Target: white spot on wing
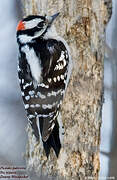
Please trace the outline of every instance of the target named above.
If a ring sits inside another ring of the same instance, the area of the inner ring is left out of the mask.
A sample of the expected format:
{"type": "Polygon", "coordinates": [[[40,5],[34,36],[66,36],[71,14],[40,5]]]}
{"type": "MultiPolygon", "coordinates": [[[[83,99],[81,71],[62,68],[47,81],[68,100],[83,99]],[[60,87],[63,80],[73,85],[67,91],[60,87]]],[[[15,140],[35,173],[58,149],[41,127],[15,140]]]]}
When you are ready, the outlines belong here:
{"type": "Polygon", "coordinates": [[[61,94],[65,91],[61,91],[63,90],[61,89],[57,91],[52,91],[46,95],[49,97],[53,96],[57,96],[60,92],[61,94]]]}
{"type": "Polygon", "coordinates": [[[60,76],[57,76],[57,80],[60,81],[60,76]]]}
{"type": "Polygon", "coordinates": [[[64,80],[64,75],[61,75],[61,79],[64,80]]]}
{"type": "Polygon", "coordinates": [[[25,99],[28,101],[30,98],[30,96],[25,96],[25,99]]]}
{"type": "Polygon", "coordinates": [[[24,83],[24,79],[22,79],[22,85],[24,83]]]}
{"type": "Polygon", "coordinates": [[[31,108],[35,108],[35,105],[33,104],[30,105],[31,108]]]}
{"type": "Polygon", "coordinates": [[[51,83],[52,79],[50,78],[48,78],[48,82],[51,83]]]}
{"type": "Polygon", "coordinates": [[[57,61],[58,64],[55,66],[54,70],[59,70],[63,69],[66,65],[67,64],[66,61],[64,53],[66,52],[62,51],[61,50],[61,55],[59,59],[57,61]]]}
{"type": "Polygon", "coordinates": [[[52,113],[46,114],[39,114],[38,117],[42,117],[46,118],[47,117],[52,117],[53,115],[53,111],[52,113]]]}
{"type": "Polygon", "coordinates": [[[35,91],[31,90],[33,91],[29,91],[29,95],[33,96],[35,93],[35,91]]]}
{"type": "Polygon", "coordinates": [[[52,91],[51,94],[51,95],[56,96],[57,94],[57,92],[56,91],[52,91]]]}
{"type": "Polygon", "coordinates": [[[67,66],[66,65],[66,61],[67,60],[63,59],[63,67],[67,66]]]}
{"type": "Polygon", "coordinates": [[[64,68],[64,64],[60,63],[59,64],[55,66],[54,70],[60,70],[64,68]]]}
{"type": "Polygon", "coordinates": [[[32,85],[32,81],[31,83],[26,83],[23,87],[23,89],[25,89],[30,86],[32,85]]]}
{"type": "Polygon", "coordinates": [[[58,70],[58,65],[56,65],[54,69],[55,70],[53,71],[58,70]]]}
{"type": "Polygon", "coordinates": [[[35,104],[35,108],[36,106],[37,108],[41,106],[39,104],[35,104]]]}
{"type": "Polygon", "coordinates": [[[49,88],[49,85],[46,85],[43,83],[39,84],[38,86],[46,88],[49,88]]]}
{"type": "Polygon", "coordinates": [[[60,58],[59,57],[59,61],[58,59],[57,62],[61,61],[65,58],[64,54],[64,50],[63,52],[62,50],[60,58]]]}
{"type": "Polygon", "coordinates": [[[51,109],[52,107],[52,105],[51,104],[45,105],[47,104],[43,104],[42,107],[44,109],[51,109]]]}
{"type": "Polygon", "coordinates": [[[57,80],[56,77],[53,78],[54,82],[58,81],[57,80]]]}
{"type": "Polygon", "coordinates": [[[42,107],[44,109],[51,109],[59,103],[57,102],[59,101],[55,102],[52,104],[43,104],[42,107]]]}
{"type": "Polygon", "coordinates": [[[28,109],[29,108],[29,104],[25,104],[25,109],[28,109]]]}
{"type": "Polygon", "coordinates": [[[37,97],[41,97],[39,98],[44,99],[47,97],[39,92],[37,92],[37,97]]]}

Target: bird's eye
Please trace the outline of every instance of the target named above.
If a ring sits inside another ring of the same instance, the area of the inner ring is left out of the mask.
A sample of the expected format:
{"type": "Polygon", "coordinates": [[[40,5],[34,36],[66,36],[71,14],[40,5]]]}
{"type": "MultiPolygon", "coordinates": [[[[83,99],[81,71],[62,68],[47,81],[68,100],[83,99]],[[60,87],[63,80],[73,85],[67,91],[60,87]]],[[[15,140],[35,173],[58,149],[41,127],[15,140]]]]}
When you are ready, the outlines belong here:
{"type": "Polygon", "coordinates": [[[45,25],[44,21],[40,21],[42,22],[38,23],[37,27],[39,27],[39,28],[44,26],[45,25]]]}

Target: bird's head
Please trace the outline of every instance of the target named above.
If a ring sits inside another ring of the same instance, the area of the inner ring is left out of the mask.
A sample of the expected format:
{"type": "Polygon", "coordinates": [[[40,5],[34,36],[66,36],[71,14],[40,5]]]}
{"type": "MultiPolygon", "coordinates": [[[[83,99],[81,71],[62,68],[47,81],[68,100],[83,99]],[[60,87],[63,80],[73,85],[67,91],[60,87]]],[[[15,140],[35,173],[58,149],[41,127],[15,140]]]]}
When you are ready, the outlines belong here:
{"type": "Polygon", "coordinates": [[[38,37],[43,37],[51,27],[53,22],[59,14],[60,13],[57,13],[52,16],[45,16],[31,15],[25,18],[18,23],[17,30],[17,41],[22,44],[24,44],[30,42],[34,39],[38,37]]]}

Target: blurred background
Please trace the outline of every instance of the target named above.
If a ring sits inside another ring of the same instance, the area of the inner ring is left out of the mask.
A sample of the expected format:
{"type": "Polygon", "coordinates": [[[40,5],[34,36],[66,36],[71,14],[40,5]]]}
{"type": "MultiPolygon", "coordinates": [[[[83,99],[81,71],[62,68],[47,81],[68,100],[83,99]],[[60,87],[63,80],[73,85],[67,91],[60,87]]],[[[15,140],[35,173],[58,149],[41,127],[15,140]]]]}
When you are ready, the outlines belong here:
{"type": "Polygon", "coordinates": [[[106,43],[110,48],[110,49],[105,57],[104,64],[104,100],[102,116],[104,117],[102,119],[101,136],[101,163],[100,180],[103,179],[104,176],[109,178],[110,176],[110,179],[117,179],[117,130],[117,22],[117,0],[112,0],[113,6],[113,13],[110,21],[107,27],[106,32],[106,43]]]}
{"type": "Polygon", "coordinates": [[[15,0],[9,1],[10,0],[5,0],[0,2],[0,57],[0,116],[1,114],[0,121],[0,164],[4,164],[9,165],[13,164],[17,166],[26,164],[23,158],[23,152],[25,152],[26,137],[26,133],[25,129],[27,122],[28,121],[24,119],[25,115],[24,108],[23,109],[20,93],[20,91],[17,78],[17,59],[18,53],[16,41],[16,28],[18,21],[20,18],[19,14],[21,14],[21,12],[18,5],[19,1],[15,0]]]}
{"type": "MultiPolygon", "coordinates": [[[[0,116],[1,114],[0,123],[0,165],[25,166],[25,161],[23,157],[23,153],[25,152],[27,135],[25,130],[27,122],[20,94],[20,91],[17,78],[17,59],[18,53],[16,41],[16,27],[18,22],[21,17],[21,10],[19,9],[20,5],[18,0],[14,0],[10,1],[9,0],[5,0],[0,2],[0,60],[0,116]]],[[[117,137],[117,22],[117,10],[116,12],[117,5],[117,1],[113,0],[113,14],[111,19],[107,27],[106,34],[106,40],[111,49],[111,53],[106,56],[104,66],[105,66],[104,73],[104,93],[105,101],[103,107],[103,118],[101,132],[101,163],[100,180],[104,177],[115,177],[117,180],[117,169],[116,171],[117,163],[117,145],[116,141],[117,137]]]]}

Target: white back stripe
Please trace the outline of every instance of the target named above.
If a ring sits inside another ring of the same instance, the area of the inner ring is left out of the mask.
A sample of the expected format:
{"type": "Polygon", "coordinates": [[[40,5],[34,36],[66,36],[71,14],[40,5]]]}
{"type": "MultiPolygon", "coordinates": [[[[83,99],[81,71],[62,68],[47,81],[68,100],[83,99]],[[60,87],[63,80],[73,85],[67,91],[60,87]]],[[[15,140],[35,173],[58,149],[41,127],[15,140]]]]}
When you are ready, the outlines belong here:
{"type": "Polygon", "coordinates": [[[30,46],[27,45],[23,46],[21,50],[26,54],[26,58],[28,63],[30,66],[31,72],[34,79],[39,83],[41,78],[41,66],[39,61],[40,61],[38,57],[36,55],[33,48],[29,49],[29,47],[30,46]]]}

